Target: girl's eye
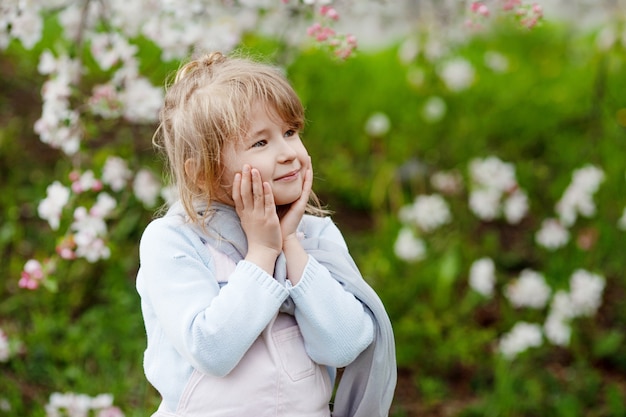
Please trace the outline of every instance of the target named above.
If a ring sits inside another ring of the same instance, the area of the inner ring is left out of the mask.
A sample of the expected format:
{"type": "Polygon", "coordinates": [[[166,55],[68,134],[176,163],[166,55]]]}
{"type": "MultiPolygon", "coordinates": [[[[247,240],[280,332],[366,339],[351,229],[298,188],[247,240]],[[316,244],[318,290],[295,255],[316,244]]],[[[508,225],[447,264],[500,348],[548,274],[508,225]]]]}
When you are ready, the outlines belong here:
{"type": "Polygon", "coordinates": [[[265,146],[267,143],[267,141],[265,140],[261,140],[256,142],[250,147],[252,148],[256,148],[265,146]]]}
{"type": "Polygon", "coordinates": [[[291,130],[287,130],[284,134],[284,137],[289,137],[294,136],[297,132],[297,131],[293,129],[289,129],[291,130]]]}

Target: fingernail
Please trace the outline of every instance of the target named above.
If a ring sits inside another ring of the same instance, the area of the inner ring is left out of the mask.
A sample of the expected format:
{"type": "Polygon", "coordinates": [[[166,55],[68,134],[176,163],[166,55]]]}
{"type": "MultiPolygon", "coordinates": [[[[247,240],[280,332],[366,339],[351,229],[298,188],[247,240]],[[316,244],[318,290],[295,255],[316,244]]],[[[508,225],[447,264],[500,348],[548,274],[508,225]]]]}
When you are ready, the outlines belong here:
{"type": "Polygon", "coordinates": [[[250,166],[248,165],[244,165],[243,170],[244,173],[249,173],[250,171],[250,166]]]}

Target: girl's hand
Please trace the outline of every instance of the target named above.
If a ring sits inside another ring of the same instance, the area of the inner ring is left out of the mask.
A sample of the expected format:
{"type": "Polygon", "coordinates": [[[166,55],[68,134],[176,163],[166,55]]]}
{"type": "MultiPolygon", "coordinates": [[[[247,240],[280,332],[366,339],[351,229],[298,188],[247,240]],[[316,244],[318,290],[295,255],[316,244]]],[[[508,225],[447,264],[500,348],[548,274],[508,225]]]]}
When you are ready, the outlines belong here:
{"type": "Polygon", "coordinates": [[[280,223],[278,217],[271,187],[268,182],[263,182],[258,170],[245,165],[241,173],[236,174],[233,183],[232,196],[236,211],[241,220],[242,227],[248,240],[248,254],[245,259],[255,263],[272,275],[275,262],[282,249],[282,239],[280,223]]]}
{"type": "Polygon", "coordinates": [[[306,207],[308,203],[312,187],[313,177],[311,160],[309,156],[308,165],[305,170],[302,191],[300,197],[289,206],[289,208],[281,218],[280,223],[283,245],[289,240],[295,237],[298,226],[305,212],[306,207]]]}

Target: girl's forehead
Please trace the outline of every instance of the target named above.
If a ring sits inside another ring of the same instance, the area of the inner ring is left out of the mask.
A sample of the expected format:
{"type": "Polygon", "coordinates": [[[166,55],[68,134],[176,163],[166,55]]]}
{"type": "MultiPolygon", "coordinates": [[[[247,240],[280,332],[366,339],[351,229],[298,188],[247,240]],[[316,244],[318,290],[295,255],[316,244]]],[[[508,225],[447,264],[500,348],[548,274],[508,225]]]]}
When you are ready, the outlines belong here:
{"type": "Polygon", "coordinates": [[[253,122],[265,121],[264,119],[268,120],[278,125],[281,125],[287,122],[281,114],[275,105],[271,103],[263,101],[257,101],[250,107],[248,124],[247,129],[249,134],[251,129],[254,129],[253,122]]]}

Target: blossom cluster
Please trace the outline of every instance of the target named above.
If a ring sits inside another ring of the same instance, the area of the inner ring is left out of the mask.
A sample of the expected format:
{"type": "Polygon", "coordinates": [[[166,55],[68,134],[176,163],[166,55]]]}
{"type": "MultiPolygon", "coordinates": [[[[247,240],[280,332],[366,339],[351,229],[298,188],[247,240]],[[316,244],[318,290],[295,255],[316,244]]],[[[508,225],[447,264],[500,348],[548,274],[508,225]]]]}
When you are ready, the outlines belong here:
{"type": "Polygon", "coordinates": [[[341,59],[345,59],[351,56],[357,47],[357,40],[355,36],[351,34],[339,34],[332,28],[332,24],[340,19],[340,16],[336,9],[330,4],[322,4],[319,8],[318,12],[320,19],[307,28],[307,34],[318,42],[319,44],[327,46],[333,53],[337,57],[341,59]]]}
{"type": "MultiPolygon", "coordinates": [[[[71,211],[71,220],[68,227],[56,248],[57,255],[60,259],[69,260],[83,258],[92,263],[110,257],[110,249],[107,244],[108,233],[107,220],[115,215],[115,211],[118,207],[118,201],[115,197],[127,188],[131,188],[131,179],[133,193],[136,199],[148,208],[156,206],[159,197],[168,201],[167,189],[162,186],[156,175],[146,168],[140,169],[134,176],[125,160],[117,156],[109,156],[103,165],[101,178],[98,178],[92,170],[74,171],[69,174],[70,184],[66,186],[59,181],[54,181],[47,189],[46,197],[38,204],[38,215],[48,222],[52,230],[59,229],[65,214],[71,211]],[[90,194],[86,200],[94,203],[89,207],[81,203],[84,194],[90,194]],[[110,192],[105,191],[106,186],[110,192]]],[[[38,288],[42,283],[47,286],[54,284],[50,279],[56,265],[56,259],[49,258],[42,263],[33,259],[27,260],[19,283],[20,287],[33,290],[38,288]]]]}
{"type": "MultiPolygon", "coordinates": [[[[571,321],[577,317],[593,317],[601,305],[606,280],[602,276],[583,269],[578,269],[570,276],[569,291],[560,289],[554,293],[541,273],[528,269],[522,271],[518,278],[508,282],[504,289],[504,295],[514,308],[544,309],[549,305],[547,316],[543,325],[533,323],[519,322],[507,333],[502,336],[498,344],[498,350],[506,357],[511,359],[531,347],[537,347],[543,345],[543,336],[554,345],[563,346],[569,345],[571,334],[571,321]]],[[[486,297],[492,297],[497,279],[494,261],[490,258],[486,257],[477,260],[470,266],[469,284],[472,289],[486,297]]]]}
{"type": "Polygon", "coordinates": [[[123,412],[117,407],[113,405],[113,396],[109,394],[102,394],[92,397],[85,394],[69,393],[53,393],[45,407],[46,417],[124,417],[123,412]]]}
{"type": "MultiPolygon", "coordinates": [[[[498,340],[498,351],[505,357],[510,359],[531,347],[542,346],[544,338],[553,345],[566,346],[570,343],[572,321],[577,317],[592,317],[601,306],[605,282],[605,277],[584,269],[576,269],[569,278],[569,289],[552,288],[542,272],[528,268],[521,271],[517,277],[510,279],[502,285],[502,294],[514,309],[528,308],[547,312],[544,324],[519,322],[498,340]]],[[[482,221],[488,222],[503,217],[510,225],[517,225],[529,212],[528,197],[517,181],[514,164],[502,161],[494,156],[470,160],[468,169],[469,187],[468,209],[482,221]]],[[[417,195],[412,203],[401,208],[397,216],[402,224],[394,246],[395,254],[404,261],[416,262],[427,258],[428,236],[443,226],[452,222],[451,212],[444,196],[451,198],[462,194],[463,184],[462,176],[456,171],[439,171],[430,176],[431,186],[441,194],[417,195]]],[[[591,217],[596,214],[596,206],[593,198],[604,179],[604,172],[596,166],[587,165],[573,172],[572,180],[555,206],[558,218],[545,218],[534,235],[538,245],[551,249],[564,245],[569,239],[568,228],[574,224],[578,216],[591,217]]],[[[468,277],[469,288],[487,298],[495,297],[499,272],[492,257],[485,256],[477,259],[470,265],[468,277]]],[[[558,281],[560,277],[551,277],[558,281]]]]}
{"type": "MultiPolygon", "coordinates": [[[[27,2],[8,0],[0,4],[0,50],[7,48],[12,40],[17,40],[27,49],[33,49],[42,39],[45,21],[57,20],[62,30],[61,37],[43,47],[37,68],[46,78],[41,90],[42,114],[33,126],[41,141],[69,156],[75,169],[70,175],[71,185],[64,185],[64,181],[54,180],[47,188],[47,194],[38,207],[38,215],[48,222],[52,230],[63,234],[57,247],[57,256],[66,260],[82,258],[92,262],[110,257],[110,250],[106,242],[108,232],[106,220],[115,217],[118,203],[115,197],[102,189],[107,185],[113,193],[122,192],[132,177],[134,196],[147,207],[156,206],[159,196],[169,201],[174,197],[169,189],[164,189],[154,174],[145,168],[133,173],[127,162],[118,157],[110,157],[105,164],[101,178],[96,178],[90,166],[90,152],[84,152],[94,126],[105,119],[121,119],[130,124],[150,124],[157,121],[158,112],[163,103],[163,88],[154,86],[141,72],[139,42],[151,41],[159,48],[162,61],[187,58],[191,54],[214,50],[229,52],[238,45],[244,33],[251,30],[277,32],[291,12],[292,18],[307,13],[293,13],[296,8],[306,9],[317,8],[321,21],[330,22],[340,19],[336,9],[327,0],[312,0],[273,2],[265,0],[249,0],[238,2],[213,2],[206,0],[192,0],[182,4],[144,0],[114,0],[107,2],[76,2],[32,0],[27,2]],[[92,77],[94,70],[85,66],[88,60],[94,62],[100,72],[89,79],[97,79],[96,84],[84,86],[84,75],[89,71],[92,77]],[[71,221],[66,230],[60,226],[66,212],[71,212],[71,221]]],[[[31,289],[54,283],[49,278],[56,264],[52,258],[43,262],[28,260],[19,283],[21,287],[31,289]]],[[[356,46],[356,38],[332,32],[332,36],[317,35],[317,41],[331,46],[337,55],[344,58],[350,55],[356,46]]]]}
{"type": "Polygon", "coordinates": [[[470,161],[469,171],[472,188],[469,197],[470,210],[482,220],[491,221],[503,216],[509,224],[518,224],[528,212],[528,196],[520,187],[516,179],[515,168],[513,164],[505,162],[494,156],[484,158],[477,158],[470,161]]]}
{"type": "Polygon", "coordinates": [[[497,7],[501,14],[513,15],[519,23],[521,27],[530,29],[536,26],[543,17],[543,9],[538,3],[534,2],[530,4],[522,0],[498,0],[496,3],[500,3],[496,6],[495,4],[490,7],[490,1],[473,1],[470,5],[470,14],[466,22],[466,26],[472,29],[477,30],[483,29],[485,25],[493,13],[493,9],[497,7]]]}
{"type": "Polygon", "coordinates": [[[412,204],[402,207],[399,214],[399,217],[404,226],[400,231],[394,247],[396,255],[400,258],[407,261],[417,261],[423,259],[426,253],[426,244],[420,236],[432,232],[451,221],[452,217],[448,205],[441,195],[437,194],[430,195],[418,195],[412,204]],[[416,237],[415,232],[420,234],[416,237]]]}
{"type": "MultiPolygon", "coordinates": [[[[570,236],[569,228],[574,225],[579,216],[590,218],[596,214],[596,207],[593,197],[598,190],[605,177],[603,170],[593,165],[587,165],[574,171],[572,175],[572,180],[555,206],[556,218],[551,217],[543,220],[541,227],[536,233],[535,239],[538,244],[549,250],[554,250],[564,246],[569,242],[570,236]]],[[[582,235],[578,245],[584,249],[589,249],[593,243],[582,235]]]]}

